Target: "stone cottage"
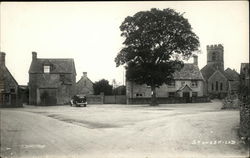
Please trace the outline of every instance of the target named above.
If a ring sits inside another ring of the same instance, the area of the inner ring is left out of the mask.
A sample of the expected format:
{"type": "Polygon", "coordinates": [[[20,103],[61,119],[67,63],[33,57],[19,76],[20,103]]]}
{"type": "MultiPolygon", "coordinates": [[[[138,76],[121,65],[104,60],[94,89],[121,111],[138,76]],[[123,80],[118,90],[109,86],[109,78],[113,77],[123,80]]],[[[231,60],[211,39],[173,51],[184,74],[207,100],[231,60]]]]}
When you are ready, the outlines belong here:
{"type": "Polygon", "coordinates": [[[83,94],[87,95],[94,94],[93,87],[93,83],[87,76],[87,72],[83,72],[83,76],[81,78],[76,84],[76,93],[79,94],[83,94]]]}
{"type": "Polygon", "coordinates": [[[29,70],[29,85],[28,83],[29,91],[29,104],[40,105],[47,105],[64,104],[69,102],[71,97],[75,94],[76,74],[74,60],[69,58],[65,59],[55,58],[57,59],[47,58],[37,58],[37,53],[32,51],[32,61],[29,70]]]}
{"type": "Polygon", "coordinates": [[[220,44],[218,45],[208,45],[207,48],[207,65],[204,66],[201,70],[201,72],[205,80],[205,83],[204,94],[209,96],[212,98],[223,98],[229,93],[237,93],[240,81],[239,78],[239,74],[234,70],[230,70],[232,69],[228,68],[224,71],[224,47],[220,44]]]}
{"type": "Polygon", "coordinates": [[[8,69],[5,64],[5,56],[6,54],[4,52],[0,52],[0,107],[17,107],[21,106],[21,104],[19,96],[19,87],[17,82],[8,69]]]}
{"type": "MultiPolygon", "coordinates": [[[[174,81],[168,85],[164,84],[158,88],[156,90],[156,95],[159,101],[163,98],[166,98],[164,99],[163,99],[162,103],[169,103],[169,100],[174,103],[177,102],[192,102],[192,97],[194,102],[194,98],[203,97],[204,80],[198,66],[198,58],[195,54],[193,57],[195,62],[191,63],[185,63],[183,68],[179,71],[176,71],[173,76],[174,77],[174,81]],[[180,99],[183,98],[185,99],[180,99]]],[[[127,102],[128,104],[133,103],[146,103],[145,99],[149,100],[150,97],[151,99],[151,90],[150,86],[144,85],[139,85],[135,83],[128,81],[126,83],[126,88],[127,102]]]]}

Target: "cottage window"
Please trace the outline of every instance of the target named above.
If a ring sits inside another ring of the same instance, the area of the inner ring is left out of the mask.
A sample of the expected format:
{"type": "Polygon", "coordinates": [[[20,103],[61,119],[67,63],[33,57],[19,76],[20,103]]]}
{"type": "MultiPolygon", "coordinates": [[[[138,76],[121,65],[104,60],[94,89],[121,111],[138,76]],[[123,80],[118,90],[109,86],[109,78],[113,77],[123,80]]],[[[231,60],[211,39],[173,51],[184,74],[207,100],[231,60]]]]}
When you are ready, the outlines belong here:
{"type": "Polygon", "coordinates": [[[137,93],[136,96],[139,97],[143,95],[141,93],[137,93]]]}
{"type": "Polygon", "coordinates": [[[218,81],[216,81],[216,91],[218,91],[218,81]]]}
{"type": "Polygon", "coordinates": [[[223,83],[220,83],[220,89],[222,92],[223,88],[223,83]]]}
{"type": "Polygon", "coordinates": [[[192,92],[192,97],[197,97],[198,96],[198,92],[192,92]]]}
{"type": "Polygon", "coordinates": [[[50,73],[50,66],[44,66],[44,73],[50,73]]]}
{"type": "Polygon", "coordinates": [[[191,84],[192,87],[198,87],[198,82],[196,81],[192,81],[191,84]]]}
{"type": "Polygon", "coordinates": [[[175,81],[171,81],[168,85],[170,87],[175,87],[175,81]]]}
{"type": "Polygon", "coordinates": [[[171,98],[175,97],[175,92],[169,92],[169,98],[171,98]]]}

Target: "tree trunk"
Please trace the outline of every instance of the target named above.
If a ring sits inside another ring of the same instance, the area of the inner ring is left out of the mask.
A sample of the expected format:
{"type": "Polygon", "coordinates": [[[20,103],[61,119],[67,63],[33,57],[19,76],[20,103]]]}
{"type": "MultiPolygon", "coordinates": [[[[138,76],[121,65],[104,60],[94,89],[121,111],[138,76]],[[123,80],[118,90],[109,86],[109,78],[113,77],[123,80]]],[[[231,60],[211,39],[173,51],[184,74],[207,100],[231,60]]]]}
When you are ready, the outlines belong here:
{"type": "Polygon", "coordinates": [[[156,89],[155,85],[152,85],[151,88],[151,104],[149,105],[154,106],[158,105],[156,95],[156,89]]]}

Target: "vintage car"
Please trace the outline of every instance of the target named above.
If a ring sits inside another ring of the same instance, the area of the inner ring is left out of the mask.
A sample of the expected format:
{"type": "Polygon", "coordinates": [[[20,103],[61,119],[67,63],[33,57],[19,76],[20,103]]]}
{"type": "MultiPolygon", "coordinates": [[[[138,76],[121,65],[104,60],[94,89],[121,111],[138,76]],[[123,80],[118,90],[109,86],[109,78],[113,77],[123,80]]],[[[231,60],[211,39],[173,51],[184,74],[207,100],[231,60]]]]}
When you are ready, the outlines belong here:
{"type": "Polygon", "coordinates": [[[71,106],[75,105],[77,107],[83,106],[86,107],[87,105],[87,100],[85,95],[74,95],[71,100],[70,103],[71,106]]]}

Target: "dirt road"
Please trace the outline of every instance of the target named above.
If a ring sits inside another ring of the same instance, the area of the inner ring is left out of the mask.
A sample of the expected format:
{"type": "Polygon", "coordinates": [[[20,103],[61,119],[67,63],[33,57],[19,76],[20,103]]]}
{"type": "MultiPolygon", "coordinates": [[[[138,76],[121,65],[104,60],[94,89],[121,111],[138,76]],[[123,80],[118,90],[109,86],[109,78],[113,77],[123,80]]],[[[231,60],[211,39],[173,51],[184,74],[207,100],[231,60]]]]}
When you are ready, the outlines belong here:
{"type": "Polygon", "coordinates": [[[71,158],[85,157],[89,158],[96,157],[118,158],[133,157],[139,158],[180,157],[245,157],[249,156],[248,148],[238,139],[237,133],[239,122],[239,111],[235,110],[220,110],[221,106],[221,102],[212,102],[214,103],[194,104],[181,104],[161,105],[158,107],[149,107],[145,105],[90,105],[85,108],[79,108],[67,106],[36,107],[32,106],[16,109],[1,109],[1,157],[49,157],[73,157],[71,158]]]}

